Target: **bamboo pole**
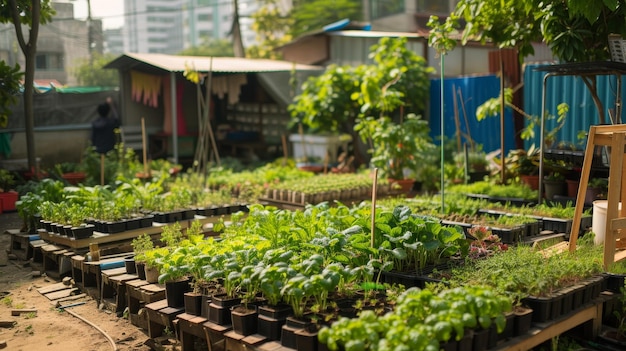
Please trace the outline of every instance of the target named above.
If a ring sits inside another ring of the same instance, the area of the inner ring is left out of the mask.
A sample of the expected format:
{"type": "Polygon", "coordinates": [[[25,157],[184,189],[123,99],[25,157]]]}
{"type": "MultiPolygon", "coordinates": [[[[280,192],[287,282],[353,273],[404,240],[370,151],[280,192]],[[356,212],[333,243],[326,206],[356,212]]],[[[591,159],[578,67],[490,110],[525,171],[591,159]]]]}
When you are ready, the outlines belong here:
{"type": "Polygon", "coordinates": [[[100,182],[103,187],[104,185],[104,168],[105,156],[102,152],[100,155],[100,182]]]}
{"type": "Polygon", "coordinates": [[[284,156],[283,162],[283,166],[285,166],[287,165],[288,157],[288,147],[286,137],[286,135],[282,133],[281,138],[283,153],[283,158],[284,156]]]}
{"type": "Polygon", "coordinates": [[[374,248],[375,242],[375,223],[376,207],[377,191],[378,169],[379,168],[374,168],[374,176],[372,188],[372,194],[371,217],[371,247],[374,248]]]}
{"type": "Polygon", "coordinates": [[[148,174],[147,154],[146,135],[145,122],[145,118],[142,117],[141,120],[142,141],[143,164],[144,174],[145,177],[148,177],[149,172],[148,174]]]}

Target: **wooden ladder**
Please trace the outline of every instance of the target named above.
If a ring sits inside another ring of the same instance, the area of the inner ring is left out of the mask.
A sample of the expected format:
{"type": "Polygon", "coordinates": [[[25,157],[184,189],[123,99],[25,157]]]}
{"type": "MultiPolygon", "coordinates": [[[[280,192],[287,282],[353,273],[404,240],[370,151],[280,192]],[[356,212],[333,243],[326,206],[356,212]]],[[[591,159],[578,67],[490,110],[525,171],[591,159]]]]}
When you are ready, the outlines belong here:
{"type": "Polygon", "coordinates": [[[580,228],[580,224],[585,200],[585,195],[595,149],[596,146],[605,146],[610,147],[609,177],[606,220],[604,244],[604,268],[607,269],[612,263],[626,258],[626,250],[615,251],[619,245],[617,240],[626,239],[626,216],[626,208],[619,208],[619,203],[626,198],[626,186],[622,185],[623,177],[626,172],[626,154],[625,150],[626,142],[626,123],[617,125],[604,125],[590,126],[577,197],[569,248],[570,252],[574,252],[576,248],[576,243],[580,228]]]}

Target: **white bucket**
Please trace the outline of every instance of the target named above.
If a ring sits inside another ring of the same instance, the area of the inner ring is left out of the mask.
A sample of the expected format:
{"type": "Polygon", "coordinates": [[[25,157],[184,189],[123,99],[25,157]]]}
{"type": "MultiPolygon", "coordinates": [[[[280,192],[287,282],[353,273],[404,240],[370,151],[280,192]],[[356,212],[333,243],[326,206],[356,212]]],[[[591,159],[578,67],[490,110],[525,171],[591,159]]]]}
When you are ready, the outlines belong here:
{"type": "MultiPolygon", "coordinates": [[[[592,230],[595,235],[594,243],[597,245],[604,243],[606,232],[606,224],[607,210],[608,204],[607,200],[597,200],[593,202],[592,228],[592,230]]],[[[618,210],[621,210],[621,204],[620,202],[618,210]]]]}

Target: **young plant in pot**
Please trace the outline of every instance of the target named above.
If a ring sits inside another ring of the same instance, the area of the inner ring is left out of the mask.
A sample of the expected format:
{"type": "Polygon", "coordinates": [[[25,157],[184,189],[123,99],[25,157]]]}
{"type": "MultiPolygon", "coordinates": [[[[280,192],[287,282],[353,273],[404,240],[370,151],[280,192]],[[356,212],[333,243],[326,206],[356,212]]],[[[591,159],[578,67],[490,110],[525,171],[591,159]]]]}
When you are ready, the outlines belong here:
{"type": "Polygon", "coordinates": [[[242,304],[231,308],[231,318],[234,331],[245,336],[257,333],[258,319],[257,303],[262,303],[257,299],[261,279],[260,277],[263,267],[262,263],[254,265],[247,265],[242,268],[238,290],[242,295],[242,304]]]}
{"type": "Polygon", "coordinates": [[[132,240],[131,245],[133,249],[134,255],[134,260],[136,267],[136,273],[140,279],[145,280],[146,278],[145,265],[146,257],[145,253],[153,249],[154,245],[151,236],[145,233],[137,237],[132,240]]]}
{"type": "Polygon", "coordinates": [[[607,195],[608,187],[608,178],[596,177],[589,180],[585,195],[585,204],[593,204],[594,201],[600,199],[606,199],[607,195]]]}
{"type": "Polygon", "coordinates": [[[242,299],[237,292],[238,287],[241,281],[241,274],[242,264],[237,255],[238,253],[234,251],[226,251],[226,253],[218,253],[212,257],[207,270],[206,279],[215,282],[221,286],[220,292],[213,295],[211,302],[208,307],[208,320],[213,323],[221,325],[230,325],[232,320],[231,317],[231,307],[235,306],[240,304],[242,299]]]}
{"type": "Polygon", "coordinates": [[[0,169],[0,213],[4,212],[12,211],[16,211],[16,203],[18,200],[19,196],[18,192],[13,190],[13,186],[15,183],[15,177],[13,173],[5,169],[0,169]]]}
{"type": "Polygon", "coordinates": [[[397,187],[404,193],[408,193],[412,188],[415,179],[413,174],[423,165],[434,162],[432,151],[437,148],[430,140],[428,122],[414,114],[408,114],[398,123],[385,115],[378,118],[368,117],[360,119],[355,127],[364,142],[370,144],[371,164],[379,169],[381,177],[388,179],[393,188],[397,187]]]}
{"type": "Polygon", "coordinates": [[[275,249],[267,251],[263,259],[267,261],[259,273],[260,284],[259,289],[265,299],[267,304],[259,306],[258,310],[259,314],[258,319],[258,333],[266,337],[270,340],[279,340],[281,336],[281,328],[285,324],[287,316],[293,313],[291,306],[283,302],[282,288],[289,279],[295,276],[297,272],[287,263],[294,255],[292,250],[275,249]]]}

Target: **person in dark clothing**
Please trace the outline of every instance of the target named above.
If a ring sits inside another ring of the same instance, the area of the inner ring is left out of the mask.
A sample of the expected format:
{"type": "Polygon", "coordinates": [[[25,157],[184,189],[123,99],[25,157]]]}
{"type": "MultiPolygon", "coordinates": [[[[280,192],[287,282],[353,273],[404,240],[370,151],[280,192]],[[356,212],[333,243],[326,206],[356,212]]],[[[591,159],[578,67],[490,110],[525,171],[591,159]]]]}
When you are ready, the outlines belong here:
{"type": "Polygon", "coordinates": [[[115,129],[121,125],[114,108],[111,108],[112,101],[109,97],[106,103],[99,104],[97,108],[98,116],[92,123],[92,144],[97,152],[103,155],[114,148],[117,140],[115,133],[115,129]]]}

